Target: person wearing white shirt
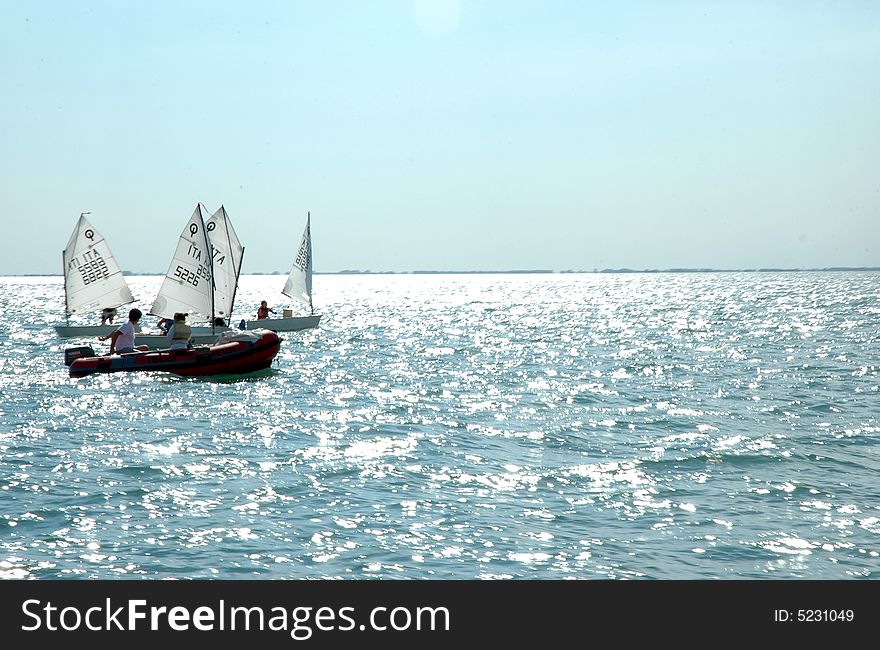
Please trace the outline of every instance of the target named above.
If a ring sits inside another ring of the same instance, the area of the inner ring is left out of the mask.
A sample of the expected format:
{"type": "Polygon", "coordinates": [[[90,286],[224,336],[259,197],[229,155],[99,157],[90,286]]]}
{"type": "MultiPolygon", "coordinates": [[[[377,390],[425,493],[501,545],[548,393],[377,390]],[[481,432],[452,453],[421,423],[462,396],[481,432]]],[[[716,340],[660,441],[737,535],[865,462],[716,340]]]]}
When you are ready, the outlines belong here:
{"type": "Polygon", "coordinates": [[[106,336],[98,337],[102,341],[110,339],[110,347],[109,354],[117,353],[122,354],[137,351],[145,351],[149,349],[148,346],[143,345],[139,346],[134,345],[136,333],[136,326],[143,313],[138,308],[132,308],[129,313],[129,319],[118,328],[106,336]]]}

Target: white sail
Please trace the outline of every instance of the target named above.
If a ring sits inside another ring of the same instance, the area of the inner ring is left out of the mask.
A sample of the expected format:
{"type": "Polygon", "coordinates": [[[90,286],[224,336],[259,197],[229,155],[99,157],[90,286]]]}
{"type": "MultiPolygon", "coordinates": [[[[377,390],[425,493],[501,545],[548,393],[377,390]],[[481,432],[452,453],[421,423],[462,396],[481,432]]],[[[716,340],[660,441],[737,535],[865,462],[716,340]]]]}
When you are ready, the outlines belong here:
{"type": "Polygon", "coordinates": [[[205,226],[212,248],[214,287],[214,314],[227,320],[231,317],[244,250],[235,232],[224,206],[221,206],[206,222],[205,226]]]}
{"type": "Polygon", "coordinates": [[[76,313],[88,307],[113,308],[133,302],[134,298],[114,257],[106,241],[89,222],[82,213],[63,253],[66,302],[66,310],[68,315],[76,313]]]}
{"type": "Polygon", "coordinates": [[[310,232],[310,214],[309,212],[306,226],[301,243],[288,278],[282,293],[307,305],[313,309],[312,300],[312,252],[310,232]]]}
{"type": "Polygon", "coordinates": [[[214,293],[212,280],[213,270],[211,246],[205,224],[207,209],[199,202],[181,234],[169,268],[159,292],[150,310],[151,314],[169,318],[178,312],[200,315],[207,318],[212,318],[214,293]]]}

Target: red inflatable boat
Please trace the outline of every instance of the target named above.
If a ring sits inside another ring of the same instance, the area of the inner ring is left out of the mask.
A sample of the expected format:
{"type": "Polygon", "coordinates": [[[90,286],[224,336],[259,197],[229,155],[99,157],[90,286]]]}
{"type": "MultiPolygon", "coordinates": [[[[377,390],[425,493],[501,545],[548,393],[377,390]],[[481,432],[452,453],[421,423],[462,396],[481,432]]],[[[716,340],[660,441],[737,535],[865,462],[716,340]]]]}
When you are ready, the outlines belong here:
{"type": "Polygon", "coordinates": [[[73,377],[80,377],[95,373],[105,373],[139,371],[163,371],[185,376],[203,376],[219,374],[244,374],[268,368],[280,349],[281,340],[274,331],[260,330],[241,333],[210,346],[199,346],[177,350],[166,349],[101,356],[95,356],[94,350],[90,346],[65,349],[65,364],[69,366],[69,374],[73,377]]]}

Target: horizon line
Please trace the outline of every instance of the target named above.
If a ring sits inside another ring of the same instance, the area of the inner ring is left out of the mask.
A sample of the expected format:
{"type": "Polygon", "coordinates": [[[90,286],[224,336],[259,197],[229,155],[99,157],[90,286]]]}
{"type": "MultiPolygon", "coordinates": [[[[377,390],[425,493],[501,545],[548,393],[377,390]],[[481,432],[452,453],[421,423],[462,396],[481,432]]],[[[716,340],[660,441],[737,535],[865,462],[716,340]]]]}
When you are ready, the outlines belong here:
{"type": "MultiPolygon", "coordinates": [[[[752,267],[746,268],[676,267],[661,269],[654,268],[636,269],[626,267],[598,269],[567,269],[563,270],[541,269],[475,270],[414,270],[400,271],[384,270],[380,271],[349,269],[334,271],[314,271],[313,275],[465,275],[488,274],[629,274],[686,273],[770,273],[827,272],[880,271],[880,266],[833,266],[831,267],[752,267]]],[[[31,273],[9,274],[3,273],[0,277],[63,277],[62,273],[31,273]]],[[[164,276],[166,273],[134,271],[124,270],[123,276],[164,276]]],[[[288,272],[273,271],[244,273],[242,275],[286,276],[288,272]]]]}

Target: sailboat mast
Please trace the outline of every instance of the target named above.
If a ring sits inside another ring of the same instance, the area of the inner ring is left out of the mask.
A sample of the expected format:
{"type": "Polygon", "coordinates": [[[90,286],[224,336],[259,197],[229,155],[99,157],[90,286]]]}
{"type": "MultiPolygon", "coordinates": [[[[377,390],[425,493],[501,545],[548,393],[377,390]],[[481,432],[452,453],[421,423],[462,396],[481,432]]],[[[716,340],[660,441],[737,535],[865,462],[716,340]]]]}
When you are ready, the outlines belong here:
{"type": "Polygon", "coordinates": [[[232,237],[230,233],[232,227],[225,209],[225,206],[221,205],[221,210],[223,214],[225,227],[227,249],[233,253],[232,258],[232,262],[234,266],[235,274],[235,282],[233,288],[231,299],[229,304],[227,317],[228,319],[228,326],[232,326],[232,318],[235,300],[245,249],[245,247],[241,246],[241,254],[236,267],[236,263],[232,241],[232,237]]]}
{"type": "Polygon", "coordinates": [[[67,278],[66,257],[65,252],[67,251],[62,251],[62,276],[64,288],[65,302],[65,313],[66,325],[69,326],[69,300],[67,284],[67,278]]]}
{"type": "Polygon", "coordinates": [[[312,267],[312,250],[310,226],[310,210],[307,213],[308,259],[308,267],[307,272],[309,296],[309,303],[311,315],[314,315],[314,311],[311,285],[312,267]]]}
{"type": "MultiPolygon", "coordinates": [[[[69,327],[70,303],[70,298],[68,290],[68,276],[67,249],[62,251],[62,274],[64,283],[65,301],[65,315],[66,323],[69,327]]],[[[76,250],[76,243],[81,232],[82,225],[85,215],[92,213],[89,211],[85,211],[80,213],[76,226],[74,237],[74,250],[76,250]]],[[[70,248],[70,241],[67,247],[70,248]]]]}
{"type": "Polygon", "coordinates": [[[236,268],[235,285],[233,289],[232,299],[230,303],[229,313],[228,315],[229,321],[228,325],[231,326],[232,324],[232,316],[234,303],[242,264],[245,250],[245,247],[242,247],[241,252],[241,256],[237,270],[236,268]]]}
{"type": "Polygon", "coordinates": [[[200,222],[201,220],[203,239],[208,260],[210,279],[211,318],[212,333],[214,332],[215,310],[215,284],[213,258],[213,250],[205,223],[201,202],[198,207],[200,222]]]}

